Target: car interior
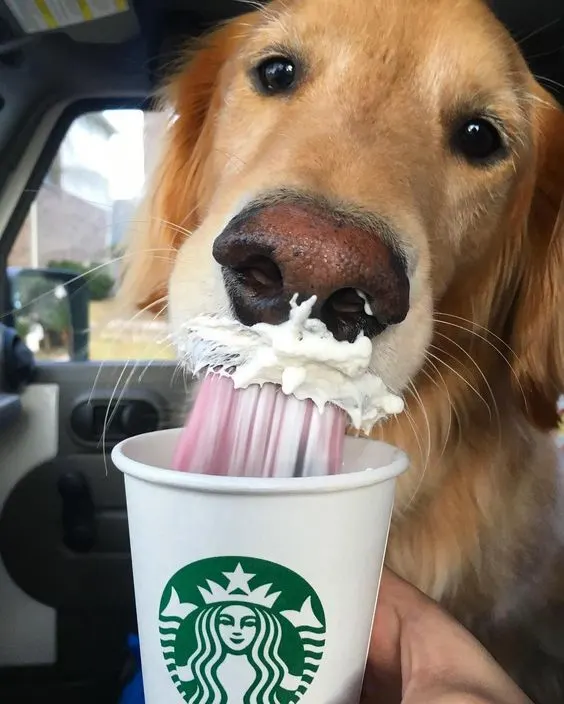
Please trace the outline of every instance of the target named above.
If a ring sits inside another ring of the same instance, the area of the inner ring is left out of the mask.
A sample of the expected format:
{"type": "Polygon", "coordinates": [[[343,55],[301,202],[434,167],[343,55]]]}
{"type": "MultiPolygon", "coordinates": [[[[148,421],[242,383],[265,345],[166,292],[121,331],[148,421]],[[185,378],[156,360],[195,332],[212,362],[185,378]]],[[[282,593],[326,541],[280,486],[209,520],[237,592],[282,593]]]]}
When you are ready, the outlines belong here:
{"type": "MultiPolygon", "coordinates": [[[[127,637],[137,632],[123,478],[111,465],[108,453],[117,442],[134,434],[180,425],[190,391],[178,377],[173,354],[166,342],[166,322],[149,316],[125,320],[114,305],[123,233],[130,221],[166,117],[151,98],[183,45],[220,21],[250,9],[245,0],[71,0],[65,2],[0,0],[0,703],[27,704],[44,701],[116,704],[133,667],[127,637]]],[[[492,0],[493,8],[519,42],[539,81],[564,104],[564,6],[561,0],[492,0]]]]}

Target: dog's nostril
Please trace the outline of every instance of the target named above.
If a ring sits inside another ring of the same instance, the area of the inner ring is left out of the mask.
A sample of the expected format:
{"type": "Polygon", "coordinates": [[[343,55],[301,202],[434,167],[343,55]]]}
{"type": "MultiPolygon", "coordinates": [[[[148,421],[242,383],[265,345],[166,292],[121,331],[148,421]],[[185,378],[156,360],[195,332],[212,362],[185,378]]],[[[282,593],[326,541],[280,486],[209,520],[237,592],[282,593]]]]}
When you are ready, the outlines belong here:
{"type": "Polygon", "coordinates": [[[331,308],[336,314],[353,315],[364,314],[367,306],[368,296],[361,291],[351,288],[345,288],[337,291],[330,296],[325,305],[327,308],[331,308]]]}
{"type": "Polygon", "coordinates": [[[243,264],[238,266],[235,270],[240,276],[245,285],[250,288],[255,289],[257,292],[274,294],[280,292],[283,286],[283,279],[279,268],[273,261],[263,256],[256,256],[249,259],[243,264]]]}
{"type": "Polygon", "coordinates": [[[344,288],[336,291],[323,303],[320,313],[320,318],[337,339],[353,342],[361,332],[369,337],[373,337],[379,334],[386,328],[387,324],[380,321],[373,312],[371,305],[374,299],[362,290],[354,288],[344,288]]]}

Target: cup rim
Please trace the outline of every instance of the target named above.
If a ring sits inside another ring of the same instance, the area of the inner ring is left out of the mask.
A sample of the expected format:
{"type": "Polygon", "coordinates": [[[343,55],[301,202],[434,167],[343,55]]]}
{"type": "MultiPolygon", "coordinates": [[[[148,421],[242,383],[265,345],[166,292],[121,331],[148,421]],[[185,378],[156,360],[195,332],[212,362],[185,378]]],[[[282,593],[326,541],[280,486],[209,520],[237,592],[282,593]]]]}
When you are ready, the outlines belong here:
{"type": "Polygon", "coordinates": [[[125,475],[153,484],[206,493],[249,494],[292,494],[319,493],[350,490],[383,483],[391,479],[395,479],[407,469],[409,462],[407,455],[400,449],[380,441],[374,442],[391,450],[392,460],[383,466],[342,474],[319,477],[280,478],[258,477],[241,477],[201,474],[185,472],[148,465],[131,457],[128,452],[140,442],[140,438],[156,438],[172,437],[181,432],[181,428],[173,428],[131,437],[122,441],[112,449],[111,458],[115,467],[125,475]]]}

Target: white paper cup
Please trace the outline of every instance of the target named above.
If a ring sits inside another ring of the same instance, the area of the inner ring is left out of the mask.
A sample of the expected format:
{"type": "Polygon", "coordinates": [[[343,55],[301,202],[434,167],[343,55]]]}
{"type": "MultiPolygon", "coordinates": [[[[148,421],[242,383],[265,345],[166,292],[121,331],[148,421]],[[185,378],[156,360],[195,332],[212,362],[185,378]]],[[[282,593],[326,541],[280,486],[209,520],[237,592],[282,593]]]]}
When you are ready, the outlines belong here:
{"type": "Polygon", "coordinates": [[[146,704],[289,704],[357,704],[360,694],[392,510],[396,477],[408,466],[404,453],[384,443],[370,443],[369,453],[359,457],[359,441],[346,438],[347,467],[360,471],[336,476],[286,479],[225,477],[184,473],[169,470],[180,430],[166,430],[128,439],[114,448],[111,459],[125,475],[125,482],[146,704]]]}

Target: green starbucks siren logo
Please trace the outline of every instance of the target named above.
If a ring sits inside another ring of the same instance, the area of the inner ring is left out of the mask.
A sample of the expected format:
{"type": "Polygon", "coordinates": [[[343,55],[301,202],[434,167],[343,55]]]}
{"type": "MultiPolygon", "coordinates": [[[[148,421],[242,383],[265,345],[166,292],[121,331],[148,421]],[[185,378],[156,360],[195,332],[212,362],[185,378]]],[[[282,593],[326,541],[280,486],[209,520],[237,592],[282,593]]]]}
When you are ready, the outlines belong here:
{"type": "Polygon", "coordinates": [[[265,560],[242,557],[217,557],[192,563],[178,571],[165,587],[160,604],[159,620],[161,644],[167,668],[177,689],[188,704],[288,704],[298,702],[312,682],[320,664],[325,643],[325,616],[320,600],[309,584],[297,574],[282,566],[265,560]]]}

